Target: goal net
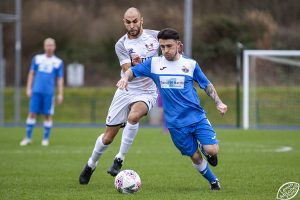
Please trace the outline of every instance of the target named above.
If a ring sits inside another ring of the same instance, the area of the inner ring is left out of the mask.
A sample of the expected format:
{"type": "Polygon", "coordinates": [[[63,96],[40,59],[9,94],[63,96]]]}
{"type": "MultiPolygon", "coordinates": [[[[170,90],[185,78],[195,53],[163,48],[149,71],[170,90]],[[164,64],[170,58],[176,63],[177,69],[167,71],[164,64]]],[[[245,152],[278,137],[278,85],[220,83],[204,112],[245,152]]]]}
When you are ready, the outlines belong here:
{"type": "Polygon", "coordinates": [[[243,129],[254,128],[280,127],[283,128],[295,128],[300,129],[300,51],[278,50],[245,50],[243,53],[243,129]]]}

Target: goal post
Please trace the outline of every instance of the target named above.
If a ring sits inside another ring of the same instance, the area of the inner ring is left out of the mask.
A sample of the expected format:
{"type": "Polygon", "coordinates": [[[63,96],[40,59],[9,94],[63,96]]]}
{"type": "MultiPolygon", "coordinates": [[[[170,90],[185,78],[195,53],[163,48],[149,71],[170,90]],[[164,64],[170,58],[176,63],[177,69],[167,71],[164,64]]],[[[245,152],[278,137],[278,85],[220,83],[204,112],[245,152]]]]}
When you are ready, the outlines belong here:
{"type": "MultiPolygon", "coordinates": [[[[296,89],[296,92],[299,97],[296,97],[294,101],[298,104],[300,99],[300,94],[298,92],[297,88],[300,88],[300,81],[298,77],[300,77],[300,50],[244,50],[243,53],[243,129],[256,128],[260,110],[259,106],[263,101],[260,102],[257,96],[258,94],[258,88],[259,88],[268,92],[275,88],[285,88],[281,91],[286,91],[285,87],[286,88],[292,88],[296,89]],[[292,86],[285,85],[286,80],[290,81],[288,82],[293,82],[292,86]],[[267,86],[264,85],[264,81],[260,80],[266,78],[267,86]],[[272,71],[276,71],[276,75],[273,75],[272,71]],[[280,81],[278,80],[278,76],[282,76],[280,81]],[[284,74],[285,76],[280,75],[284,74]]],[[[272,96],[269,96],[267,100],[265,105],[270,104],[275,101],[272,96]]],[[[286,115],[282,113],[281,119],[286,115]]],[[[273,124],[278,124],[278,122],[274,121],[273,124]]],[[[270,113],[272,119],[272,108],[270,113]]],[[[286,104],[290,104],[287,101],[286,104]]],[[[274,110],[277,108],[274,106],[274,110]]],[[[290,99],[294,98],[294,96],[290,99]]]]}

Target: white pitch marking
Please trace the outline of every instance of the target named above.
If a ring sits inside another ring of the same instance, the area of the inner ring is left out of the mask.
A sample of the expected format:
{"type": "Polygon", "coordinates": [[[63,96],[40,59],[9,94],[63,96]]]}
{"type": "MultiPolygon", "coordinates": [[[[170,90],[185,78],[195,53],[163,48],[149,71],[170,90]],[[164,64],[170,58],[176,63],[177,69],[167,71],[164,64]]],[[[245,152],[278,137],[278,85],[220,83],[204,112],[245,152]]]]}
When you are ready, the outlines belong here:
{"type": "Polygon", "coordinates": [[[284,147],[280,147],[276,149],[275,148],[275,152],[287,152],[292,150],[292,147],[286,146],[282,146],[284,147]]]}

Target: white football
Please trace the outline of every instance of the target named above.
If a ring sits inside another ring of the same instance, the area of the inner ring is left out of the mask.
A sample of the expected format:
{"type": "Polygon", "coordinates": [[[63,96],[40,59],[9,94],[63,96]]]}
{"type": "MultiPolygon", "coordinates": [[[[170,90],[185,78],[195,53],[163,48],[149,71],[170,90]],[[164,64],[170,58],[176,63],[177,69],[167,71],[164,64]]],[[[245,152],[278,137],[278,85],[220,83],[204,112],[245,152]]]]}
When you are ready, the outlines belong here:
{"type": "Polygon", "coordinates": [[[133,170],[124,170],[120,172],[119,172],[115,178],[115,188],[121,193],[127,194],[130,193],[134,193],[138,191],[140,189],[141,185],[141,180],[138,174],[133,170]]]}

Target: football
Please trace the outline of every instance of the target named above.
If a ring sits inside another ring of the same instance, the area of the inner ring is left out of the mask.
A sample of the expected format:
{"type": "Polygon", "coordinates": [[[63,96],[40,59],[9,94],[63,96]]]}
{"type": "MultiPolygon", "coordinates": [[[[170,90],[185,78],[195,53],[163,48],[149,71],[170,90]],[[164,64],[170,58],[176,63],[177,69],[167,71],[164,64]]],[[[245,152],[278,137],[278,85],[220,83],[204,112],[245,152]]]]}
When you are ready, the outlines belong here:
{"type": "Polygon", "coordinates": [[[115,178],[115,183],[114,181],[115,187],[118,192],[126,194],[134,193],[138,191],[140,191],[139,190],[141,186],[141,180],[138,174],[133,170],[121,170],[123,171],[119,172],[115,178]]]}

